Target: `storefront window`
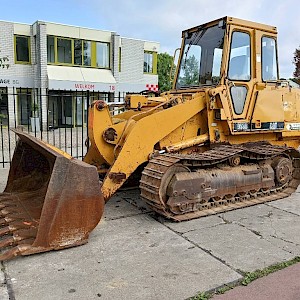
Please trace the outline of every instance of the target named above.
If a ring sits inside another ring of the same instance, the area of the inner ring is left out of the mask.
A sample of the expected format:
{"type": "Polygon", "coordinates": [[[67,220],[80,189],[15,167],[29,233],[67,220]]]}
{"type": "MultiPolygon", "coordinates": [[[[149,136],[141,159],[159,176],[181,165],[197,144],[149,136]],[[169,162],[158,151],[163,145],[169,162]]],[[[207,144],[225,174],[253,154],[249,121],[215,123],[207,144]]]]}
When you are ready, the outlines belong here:
{"type": "Polygon", "coordinates": [[[15,52],[16,62],[19,63],[30,63],[30,37],[26,36],[15,36],[15,52]]]}
{"type": "Polygon", "coordinates": [[[96,45],[96,66],[102,68],[109,68],[109,45],[110,44],[106,43],[97,42],[96,45]]]}
{"type": "Polygon", "coordinates": [[[74,119],[73,110],[73,95],[71,92],[51,91],[49,92],[48,111],[48,125],[50,129],[61,127],[73,127],[73,117],[74,119]]]}
{"type": "Polygon", "coordinates": [[[0,88],[0,125],[8,125],[8,101],[7,88],[0,88]]]}
{"type": "Polygon", "coordinates": [[[18,119],[18,123],[21,125],[28,125],[30,124],[31,104],[32,100],[31,95],[31,89],[17,89],[17,105],[18,119]]]}
{"type": "Polygon", "coordinates": [[[65,95],[67,96],[63,96],[61,100],[62,100],[62,120],[61,124],[68,127],[73,125],[73,108],[72,110],[73,104],[73,99],[72,95],[65,95]]]}
{"type": "Polygon", "coordinates": [[[71,48],[72,50],[71,43],[71,39],[57,38],[57,46],[58,58],[58,62],[61,63],[71,64],[72,62],[72,53],[71,48]]]}

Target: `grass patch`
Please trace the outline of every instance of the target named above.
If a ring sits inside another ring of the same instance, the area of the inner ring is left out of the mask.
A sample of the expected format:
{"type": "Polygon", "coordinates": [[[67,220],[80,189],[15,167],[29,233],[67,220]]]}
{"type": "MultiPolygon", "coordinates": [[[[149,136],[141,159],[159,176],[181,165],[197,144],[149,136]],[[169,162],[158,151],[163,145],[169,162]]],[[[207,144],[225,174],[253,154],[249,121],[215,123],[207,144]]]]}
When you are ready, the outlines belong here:
{"type": "Polygon", "coordinates": [[[265,268],[261,270],[257,270],[253,272],[249,272],[244,275],[244,278],[240,284],[245,286],[257,279],[268,275],[274,272],[281,270],[294,264],[300,262],[300,257],[295,257],[295,258],[289,261],[279,263],[265,268]]]}
{"type": "Polygon", "coordinates": [[[257,270],[253,272],[248,272],[243,274],[243,279],[233,284],[228,285],[224,285],[224,286],[215,290],[207,292],[202,292],[198,294],[193,297],[189,298],[189,300],[209,300],[215,295],[219,294],[223,294],[229,290],[233,289],[234,287],[239,286],[241,285],[246,286],[253,281],[260,278],[268,275],[275,272],[300,262],[300,257],[297,256],[291,260],[272,265],[261,270],[257,270]]]}
{"type": "Polygon", "coordinates": [[[208,292],[202,292],[191,298],[188,299],[191,300],[206,300],[210,299],[213,295],[212,293],[208,292]]]}

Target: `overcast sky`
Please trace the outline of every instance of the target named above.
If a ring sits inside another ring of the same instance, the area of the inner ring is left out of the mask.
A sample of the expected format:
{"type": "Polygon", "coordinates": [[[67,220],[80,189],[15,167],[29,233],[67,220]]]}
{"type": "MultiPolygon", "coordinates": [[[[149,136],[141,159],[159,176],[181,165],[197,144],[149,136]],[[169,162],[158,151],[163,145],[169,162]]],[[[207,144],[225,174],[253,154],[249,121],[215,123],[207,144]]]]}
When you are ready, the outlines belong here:
{"type": "Polygon", "coordinates": [[[161,42],[161,52],[167,52],[172,55],[175,49],[180,46],[182,30],[228,15],[234,17],[276,26],[278,30],[280,77],[291,78],[295,67],[292,63],[294,51],[300,44],[299,0],[189,0],[113,0],[38,0],[11,0],[8,5],[2,6],[1,15],[2,20],[31,24],[39,20],[105,30],[115,31],[122,36],[161,42]]]}

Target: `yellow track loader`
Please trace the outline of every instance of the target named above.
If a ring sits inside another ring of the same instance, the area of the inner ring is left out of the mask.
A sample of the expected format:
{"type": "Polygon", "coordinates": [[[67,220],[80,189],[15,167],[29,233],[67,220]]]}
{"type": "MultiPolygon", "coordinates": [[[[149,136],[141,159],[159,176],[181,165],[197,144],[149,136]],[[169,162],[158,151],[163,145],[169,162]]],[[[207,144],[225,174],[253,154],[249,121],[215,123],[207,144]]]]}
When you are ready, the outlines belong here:
{"type": "Polygon", "coordinates": [[[274,27],[229,17],[220,19],[183,31],[181,49],[172,89],[160,95],[128,95],[125,100],[125,111],[116,115],[111,115],[108,104],[101,100],[94,101],[89,110],[89,148],[83,162],[76,160],[59,150],[24,133],[18,132],[19,140],[13,159],[6,189],[0,196],[1,214],[1,234],[2,260],[17,256],[74,246],[87,242],[88,236],[102,216],[104,203],[109,200],[116,191],[137,172],[141,172],[139,184],[142,197],[154,211],[168,218],[178,221],[191,219],[287,197],[297,188],[300,178],[300,155],[298,149],[300,142],[300,90],[290,87],[287,81],[278,79],[277,31],[274,27]]]}

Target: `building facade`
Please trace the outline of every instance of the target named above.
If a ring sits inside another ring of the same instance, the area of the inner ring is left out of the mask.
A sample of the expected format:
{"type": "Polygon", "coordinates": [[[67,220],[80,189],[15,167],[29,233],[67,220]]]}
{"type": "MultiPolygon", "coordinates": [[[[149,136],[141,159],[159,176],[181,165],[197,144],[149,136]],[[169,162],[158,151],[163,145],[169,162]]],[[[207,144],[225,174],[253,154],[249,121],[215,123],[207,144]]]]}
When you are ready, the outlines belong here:
{"type": "Polygon", "coordinates": [[[87,106],[87,93],[95,99],[103,99],[113,103],[120,93],[134,93],[149,89],[158,90],[157,61],[157,53],[160,47],[159,43],[122,37],[115,32],[91,29],[39,21],[31,25],[0,21],[0,117],[5,125],[5,119],[14,124],[27,125],[30,117],[36,114],[40,117],[43,128],[50,127],[81,126],[86,122],[87,106]]]}

